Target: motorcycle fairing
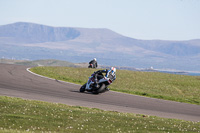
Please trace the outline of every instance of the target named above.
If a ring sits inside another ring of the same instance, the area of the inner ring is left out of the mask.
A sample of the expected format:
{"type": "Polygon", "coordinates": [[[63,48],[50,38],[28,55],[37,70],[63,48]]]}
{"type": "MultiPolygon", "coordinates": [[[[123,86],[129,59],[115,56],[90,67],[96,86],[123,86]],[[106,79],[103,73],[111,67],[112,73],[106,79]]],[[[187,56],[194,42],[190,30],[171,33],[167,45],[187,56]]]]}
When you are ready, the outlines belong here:
{"type": "Polygon", "coordinates": [[[91,90],[92,89],[91,85],[94,84],[94,78],[92,74],[91,77],[90,76],[86,85],[86,90],[91,90]]]}

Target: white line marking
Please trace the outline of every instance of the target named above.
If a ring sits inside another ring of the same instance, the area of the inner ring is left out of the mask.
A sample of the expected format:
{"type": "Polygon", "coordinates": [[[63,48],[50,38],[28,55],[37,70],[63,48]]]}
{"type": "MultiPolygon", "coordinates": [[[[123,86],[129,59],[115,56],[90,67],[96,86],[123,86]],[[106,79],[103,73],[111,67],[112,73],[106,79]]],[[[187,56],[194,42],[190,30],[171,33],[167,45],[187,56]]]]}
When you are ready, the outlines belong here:
{"type": "Polygon", "coordinates": [[[61,82],[70,84],[75,85],[82,86],[77,84],[64,81],[51,78],[37,74],[29,70],[30,68],[25,69],[32,74],[40,77],[52,80],[61,82]]]}
{"type": "MultiPolygon", "coordinates": [[[[154,98],[143,96],[131,94],[119,92],[110,90],[112,92],[121,94],[134,96],[141,97],[149,99],[154,99],[166,101],[171,102],[177,102],[175,101],[166,100],[162,99],[154,98]]],[[[40,75],[33,72],[29,70],[31,68],[27,68],[26,70],[31,73],[37,76],[48,79],[56,81],[56,79],[51,78],[40,75]]],[[[59,80],[57,80],[57,81],[70,84],[80,86],[82,86],[74,83],[72,83],[68,82],[59,80]]],[[[178,103],[180,103],[179,101],[178,103]]]]}
{"type": "MultiPolygon", "coordinates": [[[[32,74],[40,77],[52,80],[56,81],[56,79],[51,78],[40,75],[33,72],[29,70],[30,68],[25,69],[32,74]]],[[[151,98],[149,97],[141,96],[132,94],[124,93],[110,90],[111,92],[118,93],[126,95],[132,95],[133,96],[134,95],[135,96],[147,98],[151,98]]],[[[68,82],[59,80],[57,80],[57,81],[70,84],[75,85],[82,86],[74,83],[72,83],[68,82]]],[[[155,99],[154,97],[153,99],[155,99]]]]}
{"type": "MultiPolygon", "coordinates": [[[[56,81],[56,79],[51,78],[40,75],[33,72],[29,70],[30,68],[25,69],[32,74],[33,74],[40,77],[52,80],[56,81]]],[[[131,95],[138,96],[138,95],[131,94],[119,92],[110,90],[111,92],[123,94],[127,95],[131,95]]],[[[75,85],[82,86],[74,83],[72,83],[68,82],[59,80],[57,80],[57,81],[70,84],[75,85]]],[[[139,96],[139,97],[143,97],[148,98],[144,96],[139,96]]]]}

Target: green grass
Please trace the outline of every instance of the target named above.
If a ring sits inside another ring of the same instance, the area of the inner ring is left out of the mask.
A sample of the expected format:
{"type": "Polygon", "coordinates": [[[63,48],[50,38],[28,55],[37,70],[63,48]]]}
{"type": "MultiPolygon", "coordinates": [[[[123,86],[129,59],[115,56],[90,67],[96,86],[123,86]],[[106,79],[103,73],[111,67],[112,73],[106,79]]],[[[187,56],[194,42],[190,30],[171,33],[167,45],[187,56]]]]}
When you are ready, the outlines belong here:
{"type": "MultiPolygon", "coordinates": [[[[163,73],[155,72],[143,72],[123,70],[117,70],[117,74],[116,72],[117,77],[115,82],[109,87],[112,90],[122,92],[139,95],[156,98],[175,101],[188,103],[200,105],[200,76],[195,76],[179,75],[163,73]]],[[[36,68],[31,68],[31,71],[35,72],[35,73],[56,79],[74,83],[82,85],[86,82],[87,82],[88,78],[96,69],[81,68],[65,67],[34,67],[36,68]]]]}
{"type": "Polygon", "coordinates": [[[82,133],[98,133],[102,132],[115,133],[125,133],[134,132],[138,133],[145,132],[151,133],[162,132],[200,132],[200,122],[194,122],[179,120],[172,119],[162,118],[151,116],[141,115],[126,113],[122,113],[109,111],[105,111],[98,109],[92,109],[84,107],[63,105],[65,104],[50,103],[38,101],[24,100],[20,98],[13,98],[4,96],[0,96],[0,133],[11,132],[11,133],[24,132],[49,132],[82,133]]]}

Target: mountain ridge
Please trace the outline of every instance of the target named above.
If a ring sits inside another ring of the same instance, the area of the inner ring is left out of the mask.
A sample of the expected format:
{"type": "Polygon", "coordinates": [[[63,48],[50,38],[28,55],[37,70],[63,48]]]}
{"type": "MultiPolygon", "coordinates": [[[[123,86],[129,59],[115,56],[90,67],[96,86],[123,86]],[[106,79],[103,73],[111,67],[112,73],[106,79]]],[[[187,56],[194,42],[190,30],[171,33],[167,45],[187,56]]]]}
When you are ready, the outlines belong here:
{"type": "Polygon", "coordinates": [[[5,25],[0,26],[0,56],[3,57],[20,59],[23,58],[31,60],[52,58],[56,59],[65,60],[72,62],[86,62],[95,57],[98,58],[103,65],[111,65],[130,66],[138,68],[148,68],[152,66],[159,68],[169,68],[183,70],[181,69],[194,70],[199,70],[200,68],[199,60],[200,54],[200,39],[196,39],[184,41],[158,40],[144,40],[127,37],[119,34],[111,30],[104,28],[97,28],[55,27],[43,25],[33,23],[21,22],[5,25]]]}

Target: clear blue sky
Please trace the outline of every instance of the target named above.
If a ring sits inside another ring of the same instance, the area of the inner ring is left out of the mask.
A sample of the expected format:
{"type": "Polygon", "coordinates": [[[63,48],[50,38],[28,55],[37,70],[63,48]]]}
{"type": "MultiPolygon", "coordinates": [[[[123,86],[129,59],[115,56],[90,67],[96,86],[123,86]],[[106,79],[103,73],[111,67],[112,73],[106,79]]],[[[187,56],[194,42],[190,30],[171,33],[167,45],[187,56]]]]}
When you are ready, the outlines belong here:
{"type": "Polygon", "coordinates": [[[112,30],[122,35],[138,39],[143,39],[150,40],[154,39],[169,40],[181,40],[200,39],[200,0],[0,0],[0,25],[2,25],[17,22],[30,22],[59,27],[71,27],[94,28],[107,28],[112,30]]]}

